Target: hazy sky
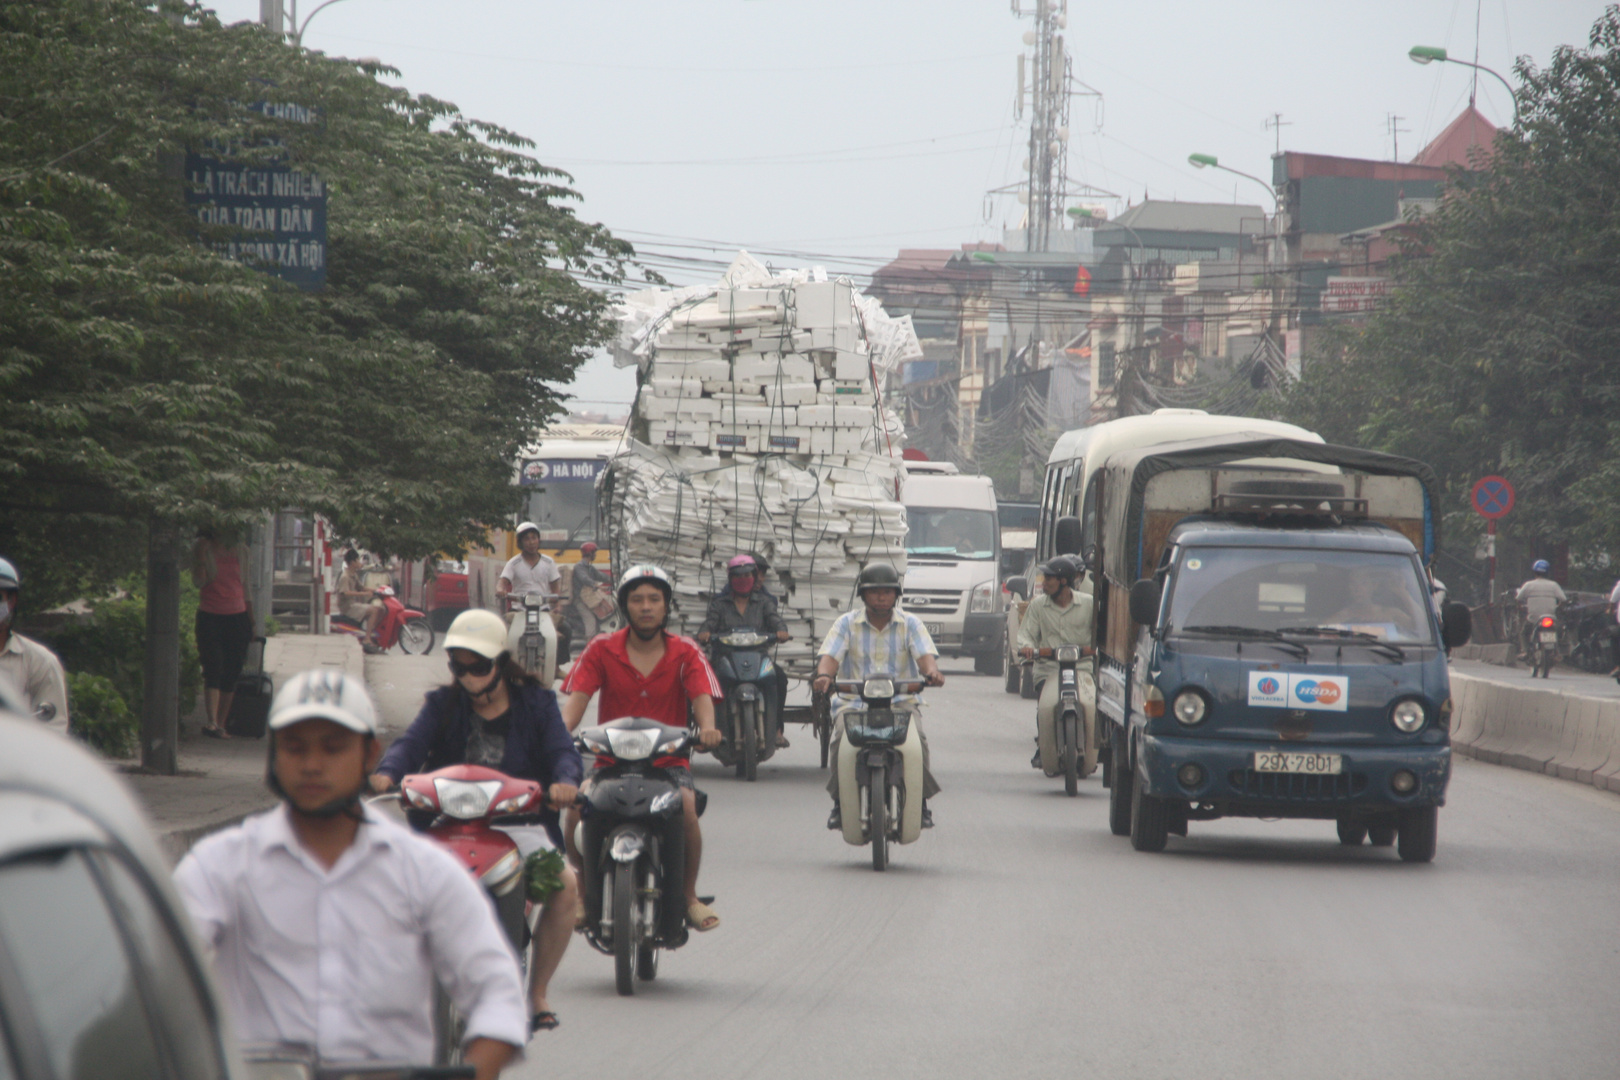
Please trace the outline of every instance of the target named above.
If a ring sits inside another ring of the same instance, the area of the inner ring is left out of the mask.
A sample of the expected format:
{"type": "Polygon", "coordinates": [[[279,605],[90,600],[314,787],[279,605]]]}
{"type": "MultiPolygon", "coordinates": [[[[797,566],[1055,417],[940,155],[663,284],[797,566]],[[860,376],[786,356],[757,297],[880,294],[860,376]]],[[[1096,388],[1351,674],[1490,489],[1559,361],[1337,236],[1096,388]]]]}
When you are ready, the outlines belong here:
{"type": "MultiPolygon", "coordinates": [[[[344,0],[311,20],[303,44],[336,55],[377,57],[402,70],[403,86],[455,102],[466,114],[503,125],[535,141],[537,157],[574,175],[580,213],[632,241],[661,273],[675,281],[712,280],[737,247],[748,247],[779,266],[818,262],[854,274],[868,273],[902,247],[954,247],[967,240],[997,240],[1021,209],[1012,197],[987,198],[986,191],[1019,180],[1025,132],[1013,119],[1016,57],[1032,18],[1016,18],[1005,0],[344,0]]],[[[1466,104],[1471,70],[1456,64],[1414,65],[1405,54],[1413,44],[1437,45],[1471,59],[1478,13],[1480,62],[1507,77],[1520,54],[1543,66],[1558,45],[1582,46],[1603,5],[1595,0],[1145,0],[1105,4],[1069,0],[1067,42],[1077,77],[1102,93],[1102,100],[1076,97],[1071,105],[1069,178],[1125,197],[1259,203],[1266,195],[1252,182],[1186,164],[1189,152],[1216,154],[1224,164],[1267,179],[1276,136],[1263,122],[1280,111],[1283,149],[1387,159],[1393,155],[1387,115],[1400,115],[1399,156],[1407,160],[1466,104]]],[[[630,400],[634,380],[594,361],[574,386],[582,402],[630,400]]],[[[1499,81],[1481,75],[1478,106],[1493,121],[1511,121],[1511,101],[1499,81]]],[[[258,0],[223,0],[216,8],[226,22],[258,17],[258,0]]],[[[300,0],[302,18],[319,0],[300,0]]]]}

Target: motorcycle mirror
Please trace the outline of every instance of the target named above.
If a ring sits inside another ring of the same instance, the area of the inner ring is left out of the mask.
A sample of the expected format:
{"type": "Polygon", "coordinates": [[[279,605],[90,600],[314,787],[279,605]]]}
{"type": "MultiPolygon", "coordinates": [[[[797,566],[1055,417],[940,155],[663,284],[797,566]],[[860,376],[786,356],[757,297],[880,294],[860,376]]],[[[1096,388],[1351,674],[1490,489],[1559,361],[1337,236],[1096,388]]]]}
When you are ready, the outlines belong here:
{"type": "Polygon", "coordinates": [[[1449,649],[1466,644],[1471,637],[1471,610],[1461,602],[1451,601],[1444,604],[1442,608],[1442,636],[1445,646],[1449,649]]]}

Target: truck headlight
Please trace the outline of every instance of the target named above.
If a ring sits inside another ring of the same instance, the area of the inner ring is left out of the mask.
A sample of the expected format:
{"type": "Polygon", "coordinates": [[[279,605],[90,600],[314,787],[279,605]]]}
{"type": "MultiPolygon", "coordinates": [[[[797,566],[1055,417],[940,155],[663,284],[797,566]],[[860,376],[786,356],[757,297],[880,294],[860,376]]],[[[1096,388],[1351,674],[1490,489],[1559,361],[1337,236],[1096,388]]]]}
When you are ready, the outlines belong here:
{"type": "Polygon", "coordinates": [[[1395,704],[1391,712],[1391,720],[1395,727],[1403,733],[1414,733],[1424,725],[1426,717],[1421,703],[1412,699],[1403,699],[1395,704]]]}
{"type": "Polygon", "coordinates": [[[1201,722],[1207,714],[1207,705],[1203,695],[1193,690],[1183,690],[1175,698],[1173,704],[1173,712],[1177,721],[1185,726],[1193,726],[1201,722]]]}
{"type": "Polygon", "coordinates": [[[995,587],[995,583],[987,581],[974,587],[971,594],[968,610],[972,613],[987,613],[994,610],[993,606],[995,587]]]}

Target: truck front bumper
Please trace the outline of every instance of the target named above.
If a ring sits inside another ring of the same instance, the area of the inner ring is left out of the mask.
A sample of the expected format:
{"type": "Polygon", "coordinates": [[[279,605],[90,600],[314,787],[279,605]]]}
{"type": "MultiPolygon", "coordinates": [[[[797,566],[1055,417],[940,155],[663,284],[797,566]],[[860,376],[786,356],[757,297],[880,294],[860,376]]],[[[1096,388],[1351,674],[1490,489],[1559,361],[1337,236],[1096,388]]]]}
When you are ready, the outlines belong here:
{"type": "Polygon", "coordinates": [[[1270,743],[1144,734],[1139,745],[1138,781],[1147,783],[1143,794],[1208,806],[1214,815],[1311,818],[1371,815],[1413,808],[1444,805],[1451,764],[1451,747],[1427,745],[1387,746],[1343,745],[1291,742],[1270,743]],[[1254,768],[1257,751],[1282,751],[1340,755],[1341,772],[1334,774],[1260,772],[1254,768]],[[1395,782],[1398,773],[1409,773],[1416,781],[1409,793],[1398,793],[1395,782]],[[1196,784],[1184,784],[1183,766],[1196,765],[1201,776],[1196,784]]]}

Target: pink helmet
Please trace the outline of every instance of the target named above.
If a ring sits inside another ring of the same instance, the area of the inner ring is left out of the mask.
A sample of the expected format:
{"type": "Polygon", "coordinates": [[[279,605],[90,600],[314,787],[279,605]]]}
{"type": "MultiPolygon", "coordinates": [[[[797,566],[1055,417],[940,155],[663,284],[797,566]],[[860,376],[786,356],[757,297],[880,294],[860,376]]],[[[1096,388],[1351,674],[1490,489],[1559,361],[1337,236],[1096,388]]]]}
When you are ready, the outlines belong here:
{"type": "Polygon", "coordinates": [[[734,556],[727,564],[728,576],[742,569],[751,570],[757,569],[757,563],[753,557],[746,554],[734,556]]]}

